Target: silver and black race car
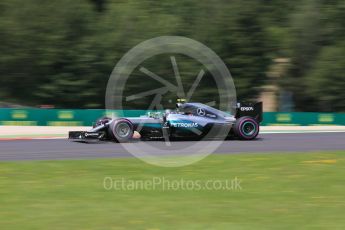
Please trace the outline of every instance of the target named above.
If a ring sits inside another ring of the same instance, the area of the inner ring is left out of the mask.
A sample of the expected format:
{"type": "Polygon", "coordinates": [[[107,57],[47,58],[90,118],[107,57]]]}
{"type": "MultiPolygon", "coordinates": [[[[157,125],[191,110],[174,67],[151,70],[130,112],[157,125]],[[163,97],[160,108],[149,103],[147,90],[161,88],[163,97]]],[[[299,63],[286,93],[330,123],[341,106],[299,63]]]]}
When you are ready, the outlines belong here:
{"type": "Polygon", "coordinates": [[[234,115],[221,111],[204,104],[198,103],[176,103],[176,110],[170,111],[165,111],[164,113],[156,112],[151,112],[144,116],[138,117],[116,118],[114,119],[106,117],[99,119],[90,131],[73,131],[69,132],[69,139],[76,141],[86,142],[94,140],[106,141],[125,142],[132,140],[134,135],[139,136],[141,140],[185,140],[218,139],[235,138],[243,140],[251,140],[256,138],[259,132],[259,125],[262,120],[262,102],[256,103],[237,103],[236,112],[234,115]]]}

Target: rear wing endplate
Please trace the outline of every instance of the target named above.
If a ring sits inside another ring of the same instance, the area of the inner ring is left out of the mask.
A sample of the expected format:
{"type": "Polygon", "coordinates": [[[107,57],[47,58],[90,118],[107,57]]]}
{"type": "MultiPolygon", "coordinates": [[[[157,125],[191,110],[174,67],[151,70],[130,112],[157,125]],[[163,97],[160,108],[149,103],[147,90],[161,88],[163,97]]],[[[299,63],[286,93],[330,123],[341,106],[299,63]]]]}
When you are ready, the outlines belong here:
{"type": "Polygon", "coordinates": [[[258,122],[262,122],[263,118],[263,104],[262,102],[252,103],[244,102],[240,102],[242,103],[237,103],[236,109],[236,113],[235,117],[238,118],[246,116],[249,116],[255,118],[258,122]]]}

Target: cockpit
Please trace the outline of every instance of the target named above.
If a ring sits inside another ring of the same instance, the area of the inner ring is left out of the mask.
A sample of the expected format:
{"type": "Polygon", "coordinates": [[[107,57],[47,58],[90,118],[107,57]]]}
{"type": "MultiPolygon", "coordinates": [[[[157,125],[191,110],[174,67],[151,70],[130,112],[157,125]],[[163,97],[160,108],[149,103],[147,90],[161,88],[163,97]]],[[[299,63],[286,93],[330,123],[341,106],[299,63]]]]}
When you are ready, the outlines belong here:
{"type": "Polygon", "coordinates": [[[187,115],[204,117],[211,118],[215,118],[213,119],[220,118],[224,118],[228,116],[230,116],[229,115],[219,110],[213,108],[204,104],[198,103],[177,103],[176,106],[179,113],[187,115]]]}

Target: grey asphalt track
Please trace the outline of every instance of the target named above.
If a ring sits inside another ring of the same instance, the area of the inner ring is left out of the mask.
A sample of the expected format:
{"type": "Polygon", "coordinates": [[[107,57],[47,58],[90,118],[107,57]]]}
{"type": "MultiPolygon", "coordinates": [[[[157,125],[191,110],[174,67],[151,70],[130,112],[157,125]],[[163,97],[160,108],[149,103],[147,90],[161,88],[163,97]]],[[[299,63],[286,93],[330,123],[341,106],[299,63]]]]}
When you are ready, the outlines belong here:
{"type": "MultiPolygon", "coordinates": [[[[113,158],[114,157],[133,157],[120,144],[103,142],[99,143],[89,143],[89,144],[73,142],[65,139],[57,140],[24,140],[0,141],[0,161],[33,160],[48,160],[71,159],[113,158]]],[[[258,139],[253,141],[242,141],[234,140],[224,141],[215,152],[219,154],[245,153],[292,152],[303,152],[333,150],[345,150],[345,132],[341,133],[307,133],[285,134],[263,134],[259,135],[258,139]]],[[[184,149],[186,147],[196,143],[194,142],[173,142],[173,148],[179,149],[179,154],[187,154],[184,149]]],[[[164,148],[165,142],[150,142],[146,144],[159,148],[151,154],[160,155],[160,148],[164,148]]],[[[136,145],[139,143],[128,143],[125,145],[136,145]]],[[[198,145],[206,144],[206,142],[198,142],[198,145]]]]}

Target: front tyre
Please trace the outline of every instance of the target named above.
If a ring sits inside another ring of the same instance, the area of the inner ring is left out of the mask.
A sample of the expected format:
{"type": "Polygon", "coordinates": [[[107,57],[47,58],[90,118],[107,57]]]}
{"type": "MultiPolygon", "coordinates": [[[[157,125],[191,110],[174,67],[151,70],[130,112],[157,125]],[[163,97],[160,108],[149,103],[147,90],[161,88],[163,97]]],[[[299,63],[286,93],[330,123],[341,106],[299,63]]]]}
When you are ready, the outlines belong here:
{"type": "Polygon", "coordinates": [[[255,119],[251,117],[245,116],[246,117],[241,117],[238,119],[237,119],[235,124],[233,128],[234,130],[235,135],[240,139],[243,140],[251,140],[256,138],[259,132],[259,124],[255,119]]]}
{"type": "Polygon", "coordinates": [[[119,120],[114,120],[109,126],[109,132],[111,135],[115,140],[116,141],[122,143],[130,141],[130,139],[132,139],[134,133],[133,126],[133,125],[129,120],[125,119],[117,119],[119,120]]]}

